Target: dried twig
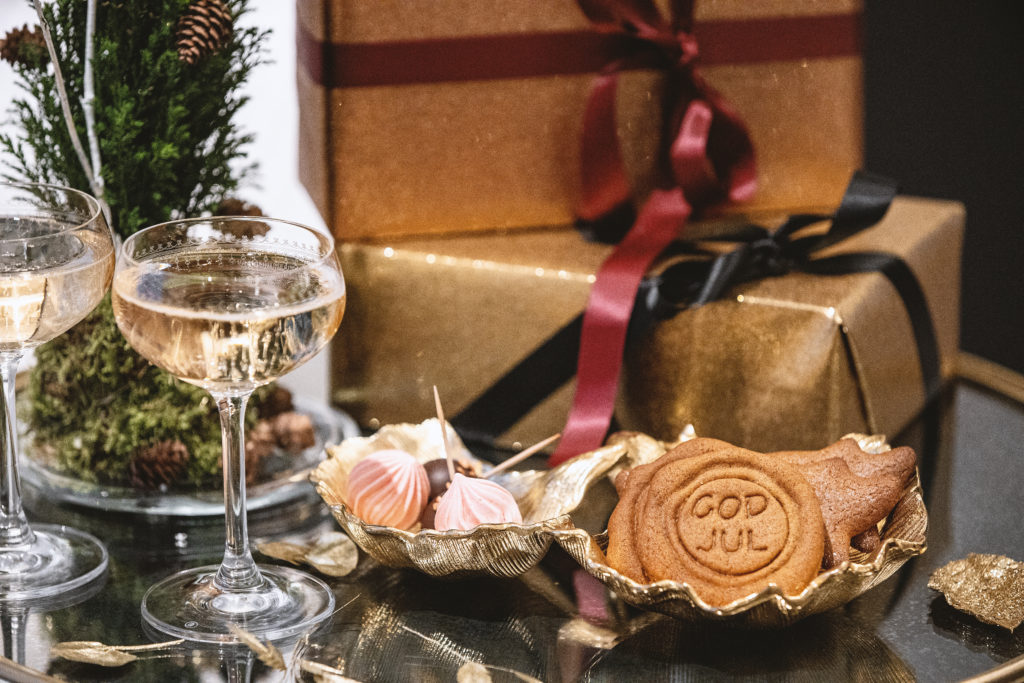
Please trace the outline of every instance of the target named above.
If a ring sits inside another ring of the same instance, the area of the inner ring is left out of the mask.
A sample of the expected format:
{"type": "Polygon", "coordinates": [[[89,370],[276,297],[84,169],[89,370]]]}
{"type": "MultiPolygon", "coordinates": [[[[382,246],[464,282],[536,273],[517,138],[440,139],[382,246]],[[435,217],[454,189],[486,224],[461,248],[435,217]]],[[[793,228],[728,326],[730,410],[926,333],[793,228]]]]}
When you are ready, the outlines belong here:
{"type": "Polygon", "coordinates": [[[228,625],[231,633],[254,652],[259,660],[271,668],[279,671],[283,671],[287,670],[287,666],[281,652],[272,644],[269,641],[265,642],[259,640],[258,637],[233,623],[228,625]]]}
{"type": "Polygon", "coordinates": [[[314,676],[317,683],[359,683],[359,682],[344,675],[344,673],[338,669],[313,661],[301,659],[299,665],[301,670],[314,676]]]}
{"type": "Polygon", "coordinates": [[[83,87],[83,95],[82,103],[92,168],[91,186],[109,224],[111,219],[109,208],[104,199],[104,183],[101,170],[101,157],[99,144],[95,128],[95,117],[94,110],[95,94],[93,60],[94,56],[96,0],[88,0],[85,35],[83,87]]]}
{"type": "Polygon", "coordinates": [[[93,193],[97,194],[97,187],[95,179],[95,174],[78,135],[74,121],[66,88],[49,25],[46,19],[40,0],[32,0],[55,72],[55,81],[66,125],[75,151],[90,183],[93,193]]]}
{"type": "MultiPolygon", "coordinates": [[[[0,675],[9,676],[19,676],[16,678],[10,678],[11,681],[31,681],[34,683],[65,683],[59,679],[55,678],[35,669],[26,666],[8,658],[0,655],[0,675]]],[[[2,680],[9,680],[5,678],[2,680]]]]}

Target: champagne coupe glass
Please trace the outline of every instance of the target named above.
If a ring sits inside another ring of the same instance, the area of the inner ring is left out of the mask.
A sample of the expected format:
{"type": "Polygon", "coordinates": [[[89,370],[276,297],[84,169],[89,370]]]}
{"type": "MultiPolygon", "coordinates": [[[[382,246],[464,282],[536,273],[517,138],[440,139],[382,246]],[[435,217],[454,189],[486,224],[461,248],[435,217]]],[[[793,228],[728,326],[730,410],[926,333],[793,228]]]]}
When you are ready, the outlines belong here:
{"type": "Polygon", "coordinates": [[[244,456],[244,411],[251,392],[306,362],[328,343],[340,324],[345,305],[345,286],[331,236],[298,224],[261,217],[218,217],[180,220],[149,227],[129,237],[122,246],[112,289],[114,316],[124,336],[141,355],[178,378],[206,389],[218,405],[222,431],[226,532],[225,554],[221,565],[187,570],[171,576],[151,587],[142,600],[143,619],[158,632],[193,641],[220,643],[236,641],[231,624],[272,640],[291,638],[327,618],[334,607],[333,594],[321,580],[294,569],[272,566],[257,567],[250,553],[246,522],[244,456]]]}
{"type": "Polygon", "coordinates": [[[113,238],[96,200],[87,194],[63,187],[29,183],[0,183],[0,373],[3,383],[3,461],[0,478],[0,602],[29,600],[49,597],[78,587],[102,575],[108,563],[104,546],[91,535],[62,526],[40,524],[29,527],[22,505],[18,469],[18,434],[15,406],[15,380],[18,364],[25,352],[62,334],[86,316],[99,303],[109,287],[114,267],[113,238]]]}

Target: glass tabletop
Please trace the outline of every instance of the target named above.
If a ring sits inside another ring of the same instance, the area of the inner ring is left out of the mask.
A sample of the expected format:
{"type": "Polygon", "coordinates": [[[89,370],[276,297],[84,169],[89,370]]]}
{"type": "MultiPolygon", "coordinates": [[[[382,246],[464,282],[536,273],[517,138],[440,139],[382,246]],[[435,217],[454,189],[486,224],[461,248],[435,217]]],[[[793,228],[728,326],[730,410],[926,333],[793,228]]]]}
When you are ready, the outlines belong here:
{"type": "MultiPolygon", "coordinates": [[[[580,618],[583,577],[574,562],[555,545],[537,568],[517,579],[438,580],[411,571],[386,568],[363,556],[352,574],[328,581],[335,591],[338,608],[330,624],[281,649],[287,672],[267,666],[248,646],[206,651],[179,644],[134,652],[137,660],[111,668],[53,657],[51,647],[64,641],[94,641],[117,646],[152,643],[143,629],[139,609],[143,591],[155,581],[178,569],[220,560],[224,527],[221,519],[154,522],[29,499],[32,520],[71,524],[104,538],[111,552],[110,571],[106,581],[58,604],[0,610],[5,656],[28,667],[0,660],[0,680],[46,680],[37,673],[73,681],[472,681],[767,680],[960,680],[987,672],[1013,680],[1017,657],[1024,655],[1024,628],[1015,634],[953,610],[926,582],[936,568],[974,552],[1000,554],[1024,561],[1024,538],[1020,526],[1024,406],[996,392],[960,379],[893,443],[916,448],[929,516],[928,551],[903,567],[896,575],[847,605],[776,631],[737,630],[718,624],[696,626],[625,606],[606,595],[603,624],[580,618]]],[[[254,512],[249,523],[255,540],[308,540],[336,527],[322,505],[296,505],[291,509],[254,512]]],[[[593,615],[593,604],[581,610],[593,615]]]]}

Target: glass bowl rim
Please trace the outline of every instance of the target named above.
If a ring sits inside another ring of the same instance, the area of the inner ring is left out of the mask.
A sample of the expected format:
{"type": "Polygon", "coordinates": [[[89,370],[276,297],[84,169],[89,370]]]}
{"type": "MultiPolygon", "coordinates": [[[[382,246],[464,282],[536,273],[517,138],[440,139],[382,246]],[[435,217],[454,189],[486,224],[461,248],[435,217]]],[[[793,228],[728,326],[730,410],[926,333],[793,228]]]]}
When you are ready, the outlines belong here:
{"type": "Polygon", "coordinates": [[[129,245],[135,241],[138,236],[155,231],[161,228],[167,228],[177,225],[187,225],[209,223],[214,224],[224,222],[267,223],[290,226],[302,229],[320,239],[324,247],[323,252],[317,259],[302,263],[302,269],[313,268],[322,264],[334,257],[336,248],[335,240],[329,232],[299,222],[271,217],[259,216],[244,216],[226,215],[175,219],[147,226],[131,234],[122,241],[118,255],[118,265],[119,269],[128,263],[140,265],[145,263],[145,259],[139,259],[129,254],[129,245]]]}
{"type": "MultiPolygon", "coordinates": [[[[88,228],[102,218],[102,209],[98,200],[91,195],[75,188],[56,184],[46,183],[14,181],[2,180],[0,184],[0,188],[30,188],[35,187],[58,191],[84,199],[89,210],[86,218],[77,223],[70,223],[51,234],[28,237],[16,237],[6,238],[0,237],[0,243],[8,243],[27,242],[51,239],[58,236],[88,228]]],[[[108,225],[107,230],[111,230],[108,225]]]]}

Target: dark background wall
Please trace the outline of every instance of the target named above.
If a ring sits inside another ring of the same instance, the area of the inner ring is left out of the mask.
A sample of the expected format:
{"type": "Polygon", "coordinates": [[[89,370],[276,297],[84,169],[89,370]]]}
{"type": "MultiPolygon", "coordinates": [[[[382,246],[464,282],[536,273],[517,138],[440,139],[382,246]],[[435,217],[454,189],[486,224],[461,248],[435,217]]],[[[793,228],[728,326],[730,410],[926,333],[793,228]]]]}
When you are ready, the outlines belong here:
{"type": "Polygon", "coordinates": [[[903,193],[961,200],[966,204],[968,214],[963,257],[962,348],[1024,373],[1024,116],[1024,4],[1018,0],[937,1],[917,0],[866,0],[865,15],[866,168],[899,179],[903,193]]]}

